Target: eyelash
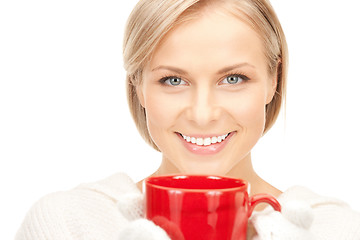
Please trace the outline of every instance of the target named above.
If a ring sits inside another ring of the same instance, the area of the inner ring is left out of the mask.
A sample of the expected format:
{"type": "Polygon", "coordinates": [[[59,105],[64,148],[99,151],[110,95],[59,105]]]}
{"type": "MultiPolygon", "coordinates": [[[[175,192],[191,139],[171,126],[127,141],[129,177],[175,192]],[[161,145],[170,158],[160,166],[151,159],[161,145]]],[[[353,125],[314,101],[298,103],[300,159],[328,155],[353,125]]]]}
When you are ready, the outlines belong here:
{"type": "MultiPolygon", "coordinates": [[[[230,73],[224,76],[223,76],[219,82],[221,82],[227,78],[232,76],[241,78],[242,80],[242,82],[246,82],[252,79],[249,78],[249,77],[242,73],[236,72],[232,73],[230,73]]],[[[161,77],[159,81],[162,84],[167,86],[171,86],[167,84],[164,83],[168,80],[172,78],[178,78],[184,81],[181,77],[174,75],[166,75],[162,77],[161,77]]],[[[238,84],[237,82],[236,84],[232,84],[234,85],[238,84]]]]}
{"type": "Polygon", "coordinates": [[[235,85],[240,84],[242,82],[246,82],[250,80],[251,80],[248,76],[243,73],[239,72],[232,72],[234,73],[230,73],[226,75],[221,78],[220,82],[224,81],[225,79],[232,76],[234,77],[238,77],[242,79],[243,80],[239,83],[232,84],[235,85]]]}
{"type": "Polygon", "coordinates": [[[160,78],[159,82],[164,85],[169,86],[171,85],[165,84],[166,81],[172,78],[178,78],[184,81],[181,77],[173,75],[167,75],[163,76],[162,78],[160,78]]]}

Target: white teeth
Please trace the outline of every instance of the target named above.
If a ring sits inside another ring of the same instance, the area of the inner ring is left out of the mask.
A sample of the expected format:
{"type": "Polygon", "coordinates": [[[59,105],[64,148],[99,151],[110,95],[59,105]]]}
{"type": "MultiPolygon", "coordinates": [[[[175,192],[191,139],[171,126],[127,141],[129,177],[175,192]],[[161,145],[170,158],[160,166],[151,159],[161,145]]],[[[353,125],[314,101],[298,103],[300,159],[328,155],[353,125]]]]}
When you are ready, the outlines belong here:
{"type": "Polygon", "coordinates": [[[198,138],[187,136],[181,134],[185,141],[190,142],[194,144],[196,144],[200,146],[209,146],[209,145],[222,142],[229,134],[229,133],[224,135],[204,138],[198,138]]]}
{"type": "Polygon", "coordinates": [[[211,139],[209,138],[205,138],[204,141],[204,145],[207,146],[211,144],[211,139]]]}

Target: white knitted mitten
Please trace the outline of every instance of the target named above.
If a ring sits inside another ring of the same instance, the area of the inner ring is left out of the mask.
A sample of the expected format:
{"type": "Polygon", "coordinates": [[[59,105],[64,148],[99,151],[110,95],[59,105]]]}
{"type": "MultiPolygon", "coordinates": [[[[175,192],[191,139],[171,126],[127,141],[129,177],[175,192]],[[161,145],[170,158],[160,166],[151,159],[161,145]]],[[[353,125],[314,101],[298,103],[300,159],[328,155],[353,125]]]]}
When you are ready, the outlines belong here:
{"type": "Polygon", "coordinates": [[[309,230],[314,218],[313,212],[311,208],[307,203],[299,201],[293,201],[282,204],[282,213],[278,212],[271,209],[267,209],[261,212],[254,212],[250,220],[256,230],[257,234],[252,240],[312,240],[316,239],[313,235],[309,230]]]}
{"type": "Polygon", "coordinates": [[[124,194],[118,200],[117,205],[119,210],[126,219],[130,221],[138,219],[142,217],[143,217],[143,204],[144,198],[143,194],[136,192],[132,192],[134,193],[130,193],[124,194]]]}
{"type": "Polygon", "coordinates": [[[153,222],[143,218],[143,198],[144,196],[140,193],[134,192],[125,194],[119,199],[118,204],[118,209],[122,214],[129,222],[120,231],[118,236],[118,240],[170,240],[170,239],[164,230],[158,226],[153,223],[153,222]]]}
{"type": "Polygon", "coordinates": [[[152,222],[148,220],[144,219],[138,219],[134,221],[132,221],[123,229],[121,231],[119,235],[118,240],[171,240],[163,229],[157,226],[152,222]]]}

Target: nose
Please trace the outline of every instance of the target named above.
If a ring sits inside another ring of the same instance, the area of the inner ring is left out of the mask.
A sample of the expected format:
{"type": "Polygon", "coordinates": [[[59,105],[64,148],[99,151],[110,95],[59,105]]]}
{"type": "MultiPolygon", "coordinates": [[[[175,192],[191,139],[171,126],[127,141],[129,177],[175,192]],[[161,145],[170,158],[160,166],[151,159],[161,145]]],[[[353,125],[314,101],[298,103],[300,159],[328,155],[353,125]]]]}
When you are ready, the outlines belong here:
{"type": "Polygon", "coordinates": [[[221,108],[218,106],[216,98],[215,93],[210,87],[199,86],[195,89],[193,89],[192,96],[189,102],[189,106],[187,110],[187,119],[195,123],[197,126],[204,127],[208,126],[216,121],[220,118],[221,112],[221,108]]]}

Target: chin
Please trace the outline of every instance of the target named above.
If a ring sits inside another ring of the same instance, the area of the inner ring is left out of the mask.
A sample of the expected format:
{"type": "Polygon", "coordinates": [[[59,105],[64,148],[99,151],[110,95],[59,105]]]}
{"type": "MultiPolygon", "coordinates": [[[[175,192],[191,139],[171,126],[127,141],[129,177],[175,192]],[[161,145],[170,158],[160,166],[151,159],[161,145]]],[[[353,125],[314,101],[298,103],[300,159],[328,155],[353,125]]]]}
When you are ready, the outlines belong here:
{"type": "Polygon", "coordinates": [[[212,164],[199,164],[198,162],[194,164],[192,165],[194,166],[187,166],[182,168],[181,173],[185,174],[194,175],[208,175],[225,176],[229,172],[228,169],[223,166],[220,166],[212,164]]]}

